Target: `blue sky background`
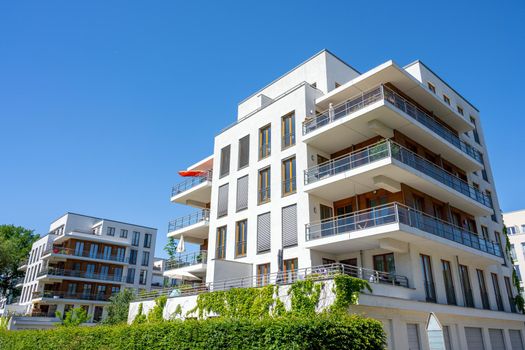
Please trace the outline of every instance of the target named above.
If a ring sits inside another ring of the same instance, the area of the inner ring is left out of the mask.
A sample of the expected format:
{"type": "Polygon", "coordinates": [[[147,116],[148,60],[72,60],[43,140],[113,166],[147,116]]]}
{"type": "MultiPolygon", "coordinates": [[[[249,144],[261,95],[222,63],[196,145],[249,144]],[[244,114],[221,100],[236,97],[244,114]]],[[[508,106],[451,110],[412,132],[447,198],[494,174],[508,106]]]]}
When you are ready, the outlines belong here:
{"type": "Polygon", "coordinates": [[[503,211],[525,208],[525,158],[523,96],[525,41],[525,1],[434,2],[272,1],[90,1],[5,1],[0,4],[0,222],[21,225],[45,234],[51,221],[68,211],[132,222],[158,228],[157,255],[162,255],[168,221],[193,210],[169,202],[171,185],[180,181],[176,172],[212,153],[214,134],[236,119],[236,103],[323,48],[327,48],[362,72],[392,58],[402,66],[419,58],[479,108],[503,211]]]}

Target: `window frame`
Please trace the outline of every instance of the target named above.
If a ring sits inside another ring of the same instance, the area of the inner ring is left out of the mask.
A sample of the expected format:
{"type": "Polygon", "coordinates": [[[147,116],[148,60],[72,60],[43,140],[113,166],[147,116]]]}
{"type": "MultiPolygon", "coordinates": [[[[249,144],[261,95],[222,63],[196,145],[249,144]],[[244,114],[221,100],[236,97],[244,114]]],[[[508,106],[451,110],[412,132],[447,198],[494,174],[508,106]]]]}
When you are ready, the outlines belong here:
{"type": "Polygon", "coordinates": [[[295,146],[296,142],[296,138],[295,115],[295,111],[292,111],[281,117],[281,151],[289,148],[295,146]],[[287,126],[290,131],[287,136],[285,132],[287,126]],[[285,140],[289,142],[289,144],[286,144],[285,140]]]}
{"type": "Polygon", "coordinates": [[[296,155],[294,155],[284,159],[281,162],[281,193],[283,197],[297,193],[297,179],[296,174],[297,170],[296,161],[296,155]],[[290,178],[286,179],[287,170],[289,170],[290,178]],[[289,187],[289,191],[285,190],[289,187]]]}
{"type": "Polygon", "coordinates": [[[236,221],[235,244],[235,257],[237,258],[246,257],[247,253],[248,226],[247,219],[236,221]]]}
{"type": "Polygon", "coordinates": [[[263,168],[258,171],[258,205],[269,203],[271,200],[271,166],[268,166],[263,168]],[[265,173],[266,175],[266,185],[267,185],[264,189],[262,188],[263,178],[262,174],[265,173]],[[262,195],[263,191],[266,192],[266,196],[264,200],[262,200],[262,195]]]}
{"type": "Polygon", "coordinates": [[[270,123],[260,128],[259,127],[259,132],[258,153],[258,159],[261,160],[267,158],[272,155],[271,154],[271,123],[270,123]],[[263,144],[263,139],[265,139],[266,137],[267,142],[263,144]],[[262,147],[265,146],[264,148],[262,147]]]}

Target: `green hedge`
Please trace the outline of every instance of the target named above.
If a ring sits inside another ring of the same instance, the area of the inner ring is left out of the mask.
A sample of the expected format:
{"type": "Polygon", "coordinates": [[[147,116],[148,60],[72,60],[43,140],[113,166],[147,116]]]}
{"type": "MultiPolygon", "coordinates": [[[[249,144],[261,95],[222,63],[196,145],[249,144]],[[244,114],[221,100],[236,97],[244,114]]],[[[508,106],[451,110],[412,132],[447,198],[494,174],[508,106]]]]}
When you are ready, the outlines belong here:
{"type": "Polygon", "coordinates": [[[16,349],[60,349],[88,350],[95,349],[230,349],[383,349],[385,339],[380,321],[353,315],[332,314],[306,318],[287,317],[255,321],[251,320],[219,319],[175,321],[130,325],[60,328],[49,330],[0,331],[0,350],[16,349]]]}

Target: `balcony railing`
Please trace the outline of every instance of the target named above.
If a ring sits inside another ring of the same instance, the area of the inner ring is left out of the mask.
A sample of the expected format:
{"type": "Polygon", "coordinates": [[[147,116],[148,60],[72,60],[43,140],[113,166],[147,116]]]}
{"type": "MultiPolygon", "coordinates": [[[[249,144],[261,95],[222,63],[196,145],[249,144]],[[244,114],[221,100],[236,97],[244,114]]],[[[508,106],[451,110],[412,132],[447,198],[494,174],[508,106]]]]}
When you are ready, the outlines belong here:
{"type": "Polygon", "coordinates": [[[309,241],[321,238],[349,233],[380,226],[397,223],[407,225],[419,229],[423,231],[499,257],[502,257],[502,253],[501,248],[498,243],[483,239],[478,235],[455,225],[417,210],[408,207],[400,203],[395,202],[335,217],[312,223],[306,225],[306,240],[309,241]]]}
{"type": "Polygon", "coordinates": [[[337,120],[366,107],[378,101],[383,100],[405,113],[425,126],[463,152],[483,165],[483,156],[478,150],[460,139],[455,133],[450,130],[435,118],[424,111],[417,106],[386,86],[381,85],[341,103],[303,123],[303,136],[319,128],[332,123],[337,120]]]}
{"type": "Polygon", "coordinates": [[[52,276],[71,277],[75,277],[80,278],[101,280],[105,281],[122,282],[123,280],[123,275],[117,274],[92,273],[85,271],[69,270],[50,267],[39,272],[37,276],[41,276],[48,275],[52,276]]]}
{"type": "Polygon", "coordinates": [[[207,261],[207,251],[199,251],[182,254],[177,256],[173,259],[166,261],[165,270],[171,270],[193,265],[200,264],[205,264],[207,261]]]}
{"type": "Polygon", "coordinates": [[[93,253],[85,251],[77,251],[73,248],[57,247],[53,247],[44,251],[43,255],[51,254],[55,254],[66,255],[74,257],[81,257],[102,260],[117,262],[125,262],[126,260],[124,255],[119,255],[105,254],[102,252],[93,253]]]}
{"type": "Polygon", "coordinates": [[[110,296],[109,296],[104,293],[92,294],[94,293],[71,293],[60,291],[46,291],[42,292],[32,292],[33,299],[39,298],[60,299],[68,299],[89,300],[104,301],[108,301],[110,296]]]}
{"type": "Polygon", "coordinates": [[[186,216],[181,217],[169,222],[168,228],[168,232],[172,232],[195,224],[201,222],[209,222],[209,209],[204,209],[193,213],[186,216]]]}
{"type": "Polygon", "coordinates": [[[153,291],[139,295],[139,299],[145,300],[155,298],[162,295],[170,297],[175,297],[198,294],[215,291],[228,290],[234,288],[240,288],[259,287],[267,284],[284,285],[290,284],[297,280],[303,280],[307,278],[316,281],[331,280],[336,274],[344,274],[367,280],[369,283],[386,284],[394,286],[409,288],[408,277],[339,263],[333,264],[323,265],[282,272],[278,272],[261,275],[257,275],[227,280],[189,286],[182,286],[153,291]]]}
{"type": "Polygon", "coordinates": [[[212,181],[212,170],[209,170],[207,174],[202,176],[191,177],[184,181],[172,187],[172,197],[188,190],[198,185],[207,181],[212,181]]]}
{"type": "Polygon", "coordinates": [[[391,157],[410,167],[427,175],[450,188],[464,195],[489,208],[493,208],[492,199],[477,188],[470,185],[465,181],[447,171],[404,147],[390,140],[386,140],[334,159],[311,168],[305,170],[305,184],[309,184],[320,180],[373,162],[391,157]]]}

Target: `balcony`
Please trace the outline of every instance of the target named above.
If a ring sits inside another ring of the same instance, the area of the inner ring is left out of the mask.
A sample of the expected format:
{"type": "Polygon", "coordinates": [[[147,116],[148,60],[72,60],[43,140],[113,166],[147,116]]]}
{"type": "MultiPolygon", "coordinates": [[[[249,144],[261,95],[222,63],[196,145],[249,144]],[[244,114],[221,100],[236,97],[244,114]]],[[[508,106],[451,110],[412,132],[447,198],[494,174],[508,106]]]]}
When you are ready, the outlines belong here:
{"type": "Polygon", "coordinates": [[[115,245],[124,246],[131,246],[127,239],[114,236],[109,236],[101,233],[97,231],[95,232],[90,230],[80,229],[74,229],[58,236],[53,242],[55,244],[61,244],[66,241],[70,239],[75,239],[84,241],[104,243],[115,245]]]}
{"type": "Polygon", "coordinates": [[[305,170],[305,191],[332,201],[350,197],[360,193],[368,192],[372,188],[383,188],[392,192],[397,192],[401,190],[400,184],[404,183],[420,191],[473,214],[485,216],[493,213],[491,198],[466,182],[440,167],[398,144],[388,139],[375,144],[305,170]]]}
{"type": "Polygon", "coordinates": [[[206,207],[206,204],[210,202],[211,198],[212,169],[204,176],[191,177],[176,185],[172,188],[171,201],[175,203],[179,203],[202,208],[206,207]]]}
{"type": "Polygon", "coordinates": [[[91,280],[104,281],[116,283],[122,283],[124,279],[122,275],[118,275],[96,273],[92,273],[85,271],[72,270],[68,270],[51,267],[44,269],[37,274],[37,278],[48,279],[86,279],[91,280]]]}
{"type": "Polygon", "coordinates": [[[182,278],[187,277],[191,279],[201,279],[205,276],[207,263],[207,251],[202,250],[200,251],[192,252],[184,254],[178,255],[173,259],[166,261],[165,270],[164,275],[170,277],[176,277],[178,276],[182,278]]]}
{"type": "Polygon", "coordinates": [[[20,264],[18,268],[19,271],[25,271],[27,269],[28,265],[28,259],[24,259],[24,260],[20,262],[20,264]]]}
{"type": "Polygon", "coordinates": [[[91,260],[95,260],[99,261],[101,260],[110,262],[115,263],[128,264],[124,256],[100,253],[94,253],[83,251],[76,251],[75,249],[62,247],[52,247],[52,248],[45,250],[42,255],[43,258],[49,257],[64,261],[69,258],[70,259],[91,260]]]}
{"type": "Polygon", "coordinates": [[[183,235],[188,242],[193,243],[201,244],[204,239],[208,238],[209,220],[209,209],[203,209],[186,216],[181,217],[169,222],[168,229],[168,237],[171,237],[179,239],[183,235]]]}
{"type": "Polygon", "coordinates": [[[461,139],[441,122],[434,117],[386,86],[381,85],[347,100],[303,123],[303,141],[328,153],[332,153],[345,147],[349,144],[355,144],[380,134],[384,136],[391,135],[394,129],[408,135],[416,141],[453,162],[455,164],[469,171],[480,170],[483,166],[483,156],[478,150],[461,139]]]}
{"type": "Polygon", "coordinates": [[[104,302],[108,302],[110,297],[105,294],[99,293],[100,294],[82,293],[71,293],[60,291],[45,291],[43,292],[33,292],[32,299],[50,299],[55,300],[60,299],[79,300],[100,301],[104,302]]]}
{"type": "Polygon", "coordinates": [[[376,247],[380,238],[393,238],[403,242],[420,243],[428,247],[433,244],[442,251],[446,249],[466,249],[459,246],[465,247],[476,256],[482,254],[488,257],[503,258],[501,247],[497,243],[483,239],[476,234],[450,223],[411,208],[400,203],[395,202],[380,206],[355,212],[308,224],[306,228],[306,239],[308,248],[326,250],[332,252],[346,249],[346,245],[352,246],[354,250],[364,248],[368,249],[376,247]]]}

